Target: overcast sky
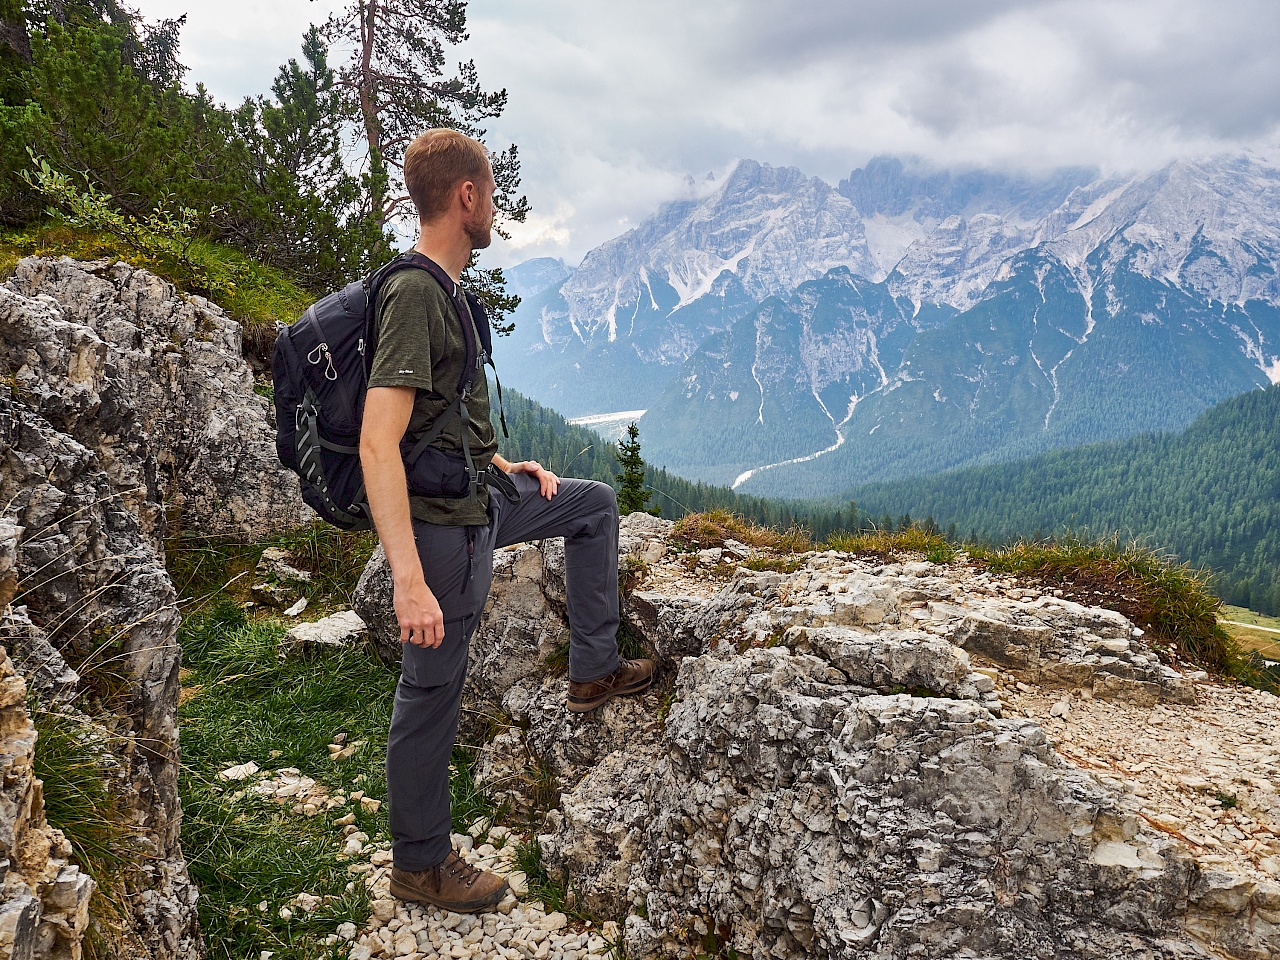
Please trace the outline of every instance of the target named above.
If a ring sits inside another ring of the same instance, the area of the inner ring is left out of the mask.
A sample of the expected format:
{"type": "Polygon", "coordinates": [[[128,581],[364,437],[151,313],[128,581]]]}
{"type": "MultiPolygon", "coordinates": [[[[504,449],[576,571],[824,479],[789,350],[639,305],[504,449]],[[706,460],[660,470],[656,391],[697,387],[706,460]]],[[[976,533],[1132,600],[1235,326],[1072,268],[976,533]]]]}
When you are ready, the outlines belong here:
{"type": "MultiPolygon", "coordinates": [[[[1272,0],[583,0],[470,0],[468,40],[455,59],[474,59],[484,86],[509,90],[508,112],[490,125],[490,146],[518,143],[532,215],[489,254],[491,264],[506,265],[543,254],[576,262],[589,249],[639,223],[662,202],[687,194],[687,177],[721,176],[740,157],[796,167],[834,184],[877,153],[912,154],[942,166],[989,166],[1020,169],[1084,163],[1112,170],[1153,167],[1174,157],[1246,149],[1273,156],[1280,141],[1280,7],[1272,0]]],[[[279,64],[297,54],[305,27],[341,4],[328,0],[136,0],[148,18],[189,14],[182,41],[189,82],[202,81],[219,100],[266,92],[279,64]]]]}

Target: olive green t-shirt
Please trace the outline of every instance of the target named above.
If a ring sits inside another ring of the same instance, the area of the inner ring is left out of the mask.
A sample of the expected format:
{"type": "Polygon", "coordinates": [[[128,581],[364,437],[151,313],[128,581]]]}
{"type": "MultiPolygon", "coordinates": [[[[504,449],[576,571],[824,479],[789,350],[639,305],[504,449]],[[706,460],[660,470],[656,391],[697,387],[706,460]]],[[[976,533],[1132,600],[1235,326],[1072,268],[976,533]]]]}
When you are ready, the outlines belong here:
{"type": "MultiPolygon", "coordinates": [[[[421,437],[453,403],[466,360],[466,343],[457,310],[436,279],[422,269],[404,269],[392,275],[380,289],[375,317],[376,349],[368,387],[404,386],[417,388],[407,436],[421,437]]],[[[411,515],[416,519],[443,525],[487,525],[488,490],[482,483],[479,495],[456,499],[410,497],[411,515]]],[[[468,406],[470,412],[469,445],[476,469],[483,475],[497,449],[496,436],[491,424],[487,380],[483,372],[476,373],[468,406]]],[[[461,418],[452,411],[433,445],[450,452],[461,453],[461,418]]]]}

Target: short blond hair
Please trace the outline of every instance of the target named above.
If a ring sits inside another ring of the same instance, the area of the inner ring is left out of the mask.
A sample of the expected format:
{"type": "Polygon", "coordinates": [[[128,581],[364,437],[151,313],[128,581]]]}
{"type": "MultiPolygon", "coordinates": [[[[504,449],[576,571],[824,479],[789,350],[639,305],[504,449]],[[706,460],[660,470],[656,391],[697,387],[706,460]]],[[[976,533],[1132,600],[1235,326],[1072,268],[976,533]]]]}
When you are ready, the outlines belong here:
{"type": "Polygon", "coordinates": [[[403,168],[405,184],[422,222],[435,220],[448,210],[454,189],[461,183],[469,180],[479,184],[485,182],[491,175],[489,156],[483,144],[455,130],[444,128],[435,128],[422,133],[411,142],[405,153],[403,168]]]}

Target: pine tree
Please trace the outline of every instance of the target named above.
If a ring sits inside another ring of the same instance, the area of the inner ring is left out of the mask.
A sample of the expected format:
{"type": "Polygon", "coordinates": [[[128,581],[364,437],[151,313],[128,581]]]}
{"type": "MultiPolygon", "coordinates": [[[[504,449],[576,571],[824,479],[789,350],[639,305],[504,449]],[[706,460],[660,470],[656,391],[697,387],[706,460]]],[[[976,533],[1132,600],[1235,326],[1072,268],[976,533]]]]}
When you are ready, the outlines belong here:
{"type": "Polygon", "coordinates": [[[657,508],[650,508],[647,504],[653,493],[645,488],[645,465],[640,453],[637,424],[633,422],[628,426],[626,439],[620,440],[617,447],[617,460],[623,471],[614,477],[619,482],[618,499],[620,514],[625,515],[635,512],[645,512],[657,516],[661,511],[657,508]]]}
{"type": "MultiPolygon", "coordinates": [[[[455,73],[448,70],[446,48],[466,40],[466,0],[350,0],[346,8],[332,16],[322,30],[329,44],[352,51],[346,65],[337,70],[336,85],[344,119],[355,131],[356,141],[366,156],[364,214],[384,226],[412,216],[413,207],[402,180],[403,152],[416,135],[431,127],[450,127],[484,142],[483,121],[500,116],[507,105],[507,91],[485,92],[473,61],[459,64],[455,73]]],[[[499,215],[493,231],[506,238],[504,222],[524,222],[529,206],[526,198],[517,194],[521,174],[517,147],[490,154],[496,187],[493,201],[499,215]]],[[[520,302],[517,296],[507,293],[501,268],[479,269],[473,254],[462,281],[486,303],[495,332],[508,335],[514,327],[504,320],[520,302]]],[[[387,252],[375,251],[375,260],[387,252]]]]}

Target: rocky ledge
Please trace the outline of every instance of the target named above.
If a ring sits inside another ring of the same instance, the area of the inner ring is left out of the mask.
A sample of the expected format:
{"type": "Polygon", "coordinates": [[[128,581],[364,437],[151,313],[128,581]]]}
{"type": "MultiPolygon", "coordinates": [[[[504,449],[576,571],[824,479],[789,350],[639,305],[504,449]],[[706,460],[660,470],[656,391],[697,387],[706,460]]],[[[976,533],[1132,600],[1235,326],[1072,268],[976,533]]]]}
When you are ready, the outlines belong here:
{"type": "MultiPolygon", "coordinates": [[[[565,680],[554,665],[565,636],[562,547],[559,540],[510,548],[496,556],[493,594],[472,646],[464,736],[484,738],[480,781],[529,810],[531,787],[558,784],[559,802],[542,820],[541,844],[548,866],[566,879],[581,905],[600,917],[624,917],[629,957],[682,956],[726,947],[753,958],[1025,957],[1262,958],[1280,955],[1280,776],[1275,697],[1162,665],[1134,625],[1114,611],[1082,605],[963,563],[936,565],[922,560],[811,552],[788,562],[754,563],[748,548],[699,557],[672,541],[666,522],[634,514],[623,520],[625,599],[625,632],[659,661],[659,679],[650,695],[611,703],[592,716],[571,716],[564,710],[565,680]]],[[[357,608],[389,655],[394,648],[384,561],[376,556],[364,578],[357,608]]]]}

